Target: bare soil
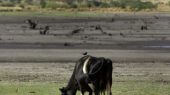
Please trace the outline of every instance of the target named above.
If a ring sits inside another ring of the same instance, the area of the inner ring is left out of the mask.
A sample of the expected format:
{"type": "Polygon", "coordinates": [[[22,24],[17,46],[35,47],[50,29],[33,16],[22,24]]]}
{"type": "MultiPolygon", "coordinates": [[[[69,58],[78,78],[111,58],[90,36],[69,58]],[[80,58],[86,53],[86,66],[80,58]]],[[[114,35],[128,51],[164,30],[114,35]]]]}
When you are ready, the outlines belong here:
{"type": "Polygon", "coordinates": [[[4,17],[0,17],[0,81],[44,81],[63,82],[67,80],[70,76],[75,65],[75,61],[82,57],[82,53],[86,51],[93,56],[110,58],[114,63],[114,71],[113,73],[114,81],[150,81],[152,80],[158,82],[169,82],[170,72],[170,14],[157,13],[155,14],[117,14],[109,15],[105,17],[100,17],[96,18],[92,17],[82,18],[69,18],[47,17],[16,17],[10,16],[4,17]],[[26,19],[38,20],[38,25],[36,29],[29,29],[29,26],[25,22],[26,19]],[[48,35],[40,35],[40,30],[39,29],[44,27],[49,24],[50,28],[48,35]],[[71,34],[73,30],[80,28],[81,26],[85,30],[74,34],[71,34]],[[102,27],[103,32],[94,28],[98,25],[102,27]],[[148,30],[141,30],[141,26],[147,26],[148,30]]]}

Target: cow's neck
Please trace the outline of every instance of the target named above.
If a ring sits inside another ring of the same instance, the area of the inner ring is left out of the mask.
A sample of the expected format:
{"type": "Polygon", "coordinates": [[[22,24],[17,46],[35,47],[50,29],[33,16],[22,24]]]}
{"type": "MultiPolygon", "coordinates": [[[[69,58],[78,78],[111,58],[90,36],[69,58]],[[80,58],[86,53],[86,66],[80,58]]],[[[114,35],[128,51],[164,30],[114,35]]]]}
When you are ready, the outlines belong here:
{"type": "Polygon", "coordinates": [[[78,87],[76,86],[78,86],[75,80],[75,74],[73,73],[68,83],[67,87],[66,87],[68,91],[68,95],[76,95],[76,92],[78,87]]]}
{"type": "Polygon", "coordinates": [[[67,95],[76,95],[77,90],[73,89],[68,89],[67,91],[67,95]]]}
{"type": "Polygon", "coordinates": [[[67,88],[67,95],[76,95],[77,89],[76,85],[72,83],[69,82],[69,83],[66,88],[67,88]]]}

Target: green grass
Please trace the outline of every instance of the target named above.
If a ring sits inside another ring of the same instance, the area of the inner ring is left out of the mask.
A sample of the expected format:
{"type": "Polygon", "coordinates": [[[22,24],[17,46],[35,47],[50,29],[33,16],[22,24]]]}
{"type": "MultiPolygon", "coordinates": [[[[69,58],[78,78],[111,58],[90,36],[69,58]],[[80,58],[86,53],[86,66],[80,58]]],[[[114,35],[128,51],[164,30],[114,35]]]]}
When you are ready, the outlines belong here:
{"type": "Polygon", "coordinates": [[[71,12],[65,11],[67,12],[61,11],[56,11],[46,12],[48,11],[44,12],[30,11],[26,12],[0,12],[0,16],[26,16],[30,17],[28,16],[33,17],[100,17],[105,15],[102,13],[88,12],[71,12]]]}
{"type": "Polygon", "coordinates": [[[59,87],[60,86],[54,83],[0,83],[0,95],[59,95],[56,93],[59,93],[58,89],[59,87]]]}
{"type": "MultiPolygon", "coordinates": [[[[4,82],[0,82],[0,95],[60,95],[58,88],[63,86],[65,84],[48,83],[34,83],[28,82],[22,83],[18,83],[12,82],[14,83],[4,82]]],[[[154,82],[155,83],[149,82],[115,82],[117,83],[113,83],[112,90],[113,95],[170,95],[170,84],[166,83],[154,82]]],[[[76,94],[79,95],[80,93],[76,94]]]]}

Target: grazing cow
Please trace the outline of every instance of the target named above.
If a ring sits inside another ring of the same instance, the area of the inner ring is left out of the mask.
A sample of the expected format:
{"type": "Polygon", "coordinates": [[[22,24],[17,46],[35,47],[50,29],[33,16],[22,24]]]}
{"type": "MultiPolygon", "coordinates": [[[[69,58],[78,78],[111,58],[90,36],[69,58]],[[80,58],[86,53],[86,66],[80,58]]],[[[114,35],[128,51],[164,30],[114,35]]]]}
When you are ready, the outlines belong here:
{"type": "Polygon", "coordinates": [[[87,55],[81,58],[80,59],[76,64],[72,75],[69,81],[67,86],[62,88],[60,88],[61,94],[62,95],[76,95],[77,90],[80,90],[82,95],[84,95],[85,92],[89,92],[89,95],[93,95],[92,94],[94,91],[95,95],[105,94],[106,90],[108,95],[112,95],[111,91],[112,81],[112,61],[110,59],[106,59],[102,57],[99,58],[87,55]]]}

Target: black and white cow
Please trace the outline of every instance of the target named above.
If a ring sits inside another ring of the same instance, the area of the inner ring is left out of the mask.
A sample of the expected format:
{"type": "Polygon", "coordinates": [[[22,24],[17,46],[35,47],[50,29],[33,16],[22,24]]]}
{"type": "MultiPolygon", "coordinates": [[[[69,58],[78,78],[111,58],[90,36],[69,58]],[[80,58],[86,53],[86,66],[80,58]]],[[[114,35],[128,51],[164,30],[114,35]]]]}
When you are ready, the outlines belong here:
{"type": "Polygon", "coordinates": [[[79,60],[76,64],[72,75],[69,81],[67,86],[60,89],[62,95],[76,95],[77,90],[80,90],[82,95],[84,95],[85,92],[89,92],[89,95],[92,95],[93,91],[95,95],[105,94],[106,90],[108,95],[112,95],[111,91],[112,81],[112,61],[109,59],[108,59],[101,57],[99,58],[87,55],[79,59],[79,60]]]}

